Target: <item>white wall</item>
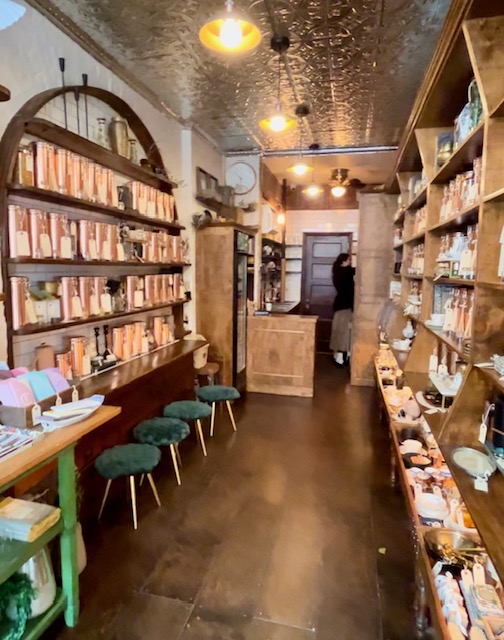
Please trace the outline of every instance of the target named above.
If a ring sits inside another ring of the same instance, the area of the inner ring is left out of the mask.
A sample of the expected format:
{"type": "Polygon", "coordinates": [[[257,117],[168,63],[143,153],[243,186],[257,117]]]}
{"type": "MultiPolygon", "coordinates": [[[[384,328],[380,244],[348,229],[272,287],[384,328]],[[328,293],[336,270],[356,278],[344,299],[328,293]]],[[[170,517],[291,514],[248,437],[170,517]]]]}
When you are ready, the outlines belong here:
{"type": "MultiPolygon", "coordinates": [[[[10,89],[12,96],[11,101],[0,104],[0,136],[16,112],[33,96],[43,91],[61,85],[58,57],[66,58],[66,84],[81,84],[82,73],[88,73],[89,85],[104,88],[120,97],[132,107],[146,125],[160,150],[167,170],[173,178],[184,180],[187,185],[176,190],[175,194],[180,222],[188,228],[185,233],[189,238],[191,252],[194,252],[194,232],[191,224],[192,214],[198,210],[193,199],[195,168],[198,164],[217,177],[222,178],[222,157],[204,140],[185,129],[175,120],[151,104],[91,56],[34,9],[26,5],[26,13],[17,23],[0,33],[1,83],[10,89]]],[[[5,325],[3,311],[0,315],[0,359],[6,358],[5,325]]],[[[194,293],[194,268],[185,273],[186,287],[194,293]]],[[[190,322],[189,327],[194,326],[194,304],[188,304],[185,310],[190,322]]],[[[81,117],[84,103],[81,99],[81,117]]]]}
{"type": "MultiPolygon", "coordinates": [[[[315,233],[352,233],[354,245],[352,249],[354,256],[354,264],[358,238],[359,218],[359,209],[349,210],[297,210],[287,211],[286,218],[286,245],[301,245],[303,241],[303,233],[315,233]]],[[[285,299],[289,301],[299,301],[301,294],[301,273],[287,273],[285,299]]],[[[302,260],[287,260],[287,271],[291,270],[302,271],[302,260]]],[[[287,248],[287,257],[301,256],[302,249],[287,248]]]]}

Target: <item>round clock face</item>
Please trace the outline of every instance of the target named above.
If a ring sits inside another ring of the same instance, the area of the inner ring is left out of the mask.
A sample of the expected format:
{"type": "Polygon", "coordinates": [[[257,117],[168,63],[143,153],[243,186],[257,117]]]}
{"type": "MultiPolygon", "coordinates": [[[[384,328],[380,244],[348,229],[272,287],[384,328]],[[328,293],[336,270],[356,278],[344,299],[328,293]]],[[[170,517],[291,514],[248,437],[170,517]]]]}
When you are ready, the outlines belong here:
{"type": "Polygon", "coordinates": [[[255,169],[247,163],[243,162],[236,162],[228,168],[226,175],[226,181],[229,186],[233,187],[236,195],[244,195],[250,192],[254,187],[256,185],[257,177],[255,169]]]}

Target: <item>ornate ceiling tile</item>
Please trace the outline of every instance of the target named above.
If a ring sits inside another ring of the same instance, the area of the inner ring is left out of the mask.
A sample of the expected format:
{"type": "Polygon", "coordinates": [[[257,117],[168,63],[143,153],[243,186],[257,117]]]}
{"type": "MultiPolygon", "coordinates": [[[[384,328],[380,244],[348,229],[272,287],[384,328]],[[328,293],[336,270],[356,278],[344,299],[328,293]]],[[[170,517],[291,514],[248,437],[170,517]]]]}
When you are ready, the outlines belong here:
{"type": "Polygon", "coordinates": [[[34,5],[74,22],[83,33],[172,112],[189,124],[194,123],[216,141],[224,152],[261,147],[269,150],[299,147],[299,133],[294,130],[281,135],[271,135],[259,128],[258,121],[274,111],[277,98],[278,56],[269,48],[269,38],[273,32],[289,32],[291,45],[281,65],[281,94],[283,107],[293,113],[298,102],[307,101],[312,111],[302,124],[304,145],[316,142],[323,146],[393,145],[398,143],[451,0],[274,0],[236,1],[237,7],[248,14],[260,28],[264,37],[258,49],[249,57],[236,61],[218,59],[203,48],[198,39],[198,30],[207,17],[223,10],[224,0],[141,0],[48,0],[28,0],[34,5]]]}

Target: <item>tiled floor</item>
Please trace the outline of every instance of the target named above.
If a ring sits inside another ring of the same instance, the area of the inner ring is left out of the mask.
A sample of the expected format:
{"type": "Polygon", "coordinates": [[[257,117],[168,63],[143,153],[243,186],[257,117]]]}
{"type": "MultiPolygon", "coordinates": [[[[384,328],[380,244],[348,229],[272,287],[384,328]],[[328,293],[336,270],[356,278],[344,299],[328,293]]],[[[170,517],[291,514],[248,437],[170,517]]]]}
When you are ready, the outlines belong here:
{"type": "Polygon", "coordinates": [[[252,394],[235,407],[239,431],[234,435],[225,414],[219,415],[215,438],[207,440],[209,455],[205,460],[194,439],[180,447],[183,461],[182,486],[176,488],[169,455],[165,455],[155,474],[163,506],[157,509],[147,484],[139,490],[139,530],[134,533],[127,498],[107,507],[102,522],[85,529],[90,563],[81,578],[81,619],[78,627],[70,631],[58,623],[46,637],[55,640],[329,640],[404,640],[413,637],[413,552],[403,497],[388,485],[389,455],[387,431],[380,426],[375,393],[373,389],[349,387],[346,372],[334,369],[327,358],[319,360],[314,400],[252,394]]]}

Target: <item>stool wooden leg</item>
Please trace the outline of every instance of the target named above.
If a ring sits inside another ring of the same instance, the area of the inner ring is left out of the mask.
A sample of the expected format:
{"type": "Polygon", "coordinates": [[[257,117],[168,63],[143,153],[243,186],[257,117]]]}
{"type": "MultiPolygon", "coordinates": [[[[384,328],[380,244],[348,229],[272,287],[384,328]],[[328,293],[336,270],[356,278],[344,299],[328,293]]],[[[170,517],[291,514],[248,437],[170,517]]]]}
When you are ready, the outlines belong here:
{"type": "Polygon", "coordinates": [[[153,492],[155,499],[157,503],[158,507],[162,505],[161,504],[157,490],[151,474],[149,473],[148,472],[147,477],[153,492]]]}
{"type": "Polygon", "coordinates": [[[129,475],[130,484],[131,500],[133,517],[134,529],[137,530],[137,510],[136,499],[135,480],[133,475],[129,475]]]}
{"type": "Polygon", "coordinates": [[[207,452],[203,434],[201,422],[198,418],[196,422],[198,434],[200,441],[201,446],[204,456],[207,456],[207,452]]]}
{"type": "Polygon", "coordinates": [[[98,518],[100,521],[103,511],[108,495],[110,487],[112,481],[113,480],[109,479],[106,486],[104,495],[99,513],[98,518]]]}
{"type": "Polygon", "coordinates": [[[174,444],[170,445],[170,449],[172,457],[177,483],[179,485],[181,485],[181,483],[179,471],[177,463],[177,457],[176,452],[174,444]]]}
{"type": "Polygon", "coordinates": [[[231,407],[231,405],[229,401],[226,401],[226,404],[230,418],[232,423],[233,429],[235,431],[237,431],[237,429],[233,413],[231,407]]]}
{"type": "Polygon", "coordinates": [[[212,403],[211,425],[210,430],[210,436],[212,437],[214,432],[215,416],[215,403],[212,403]]]}
{"type": "Polygon", "coordinates": [[[178,463],[181,468],[182,464],[182,463],[179,451],[179,443],[177,443],[173,446],[175,446],[176,455],[177,457],[178,463]]]}
{"type": "Polygon", "coordinates": [[[145,475],[145,474],[142,473],[142,474],[140,478],[139,486],[141,487],[143,484],[144,479],[145,475]]]}

